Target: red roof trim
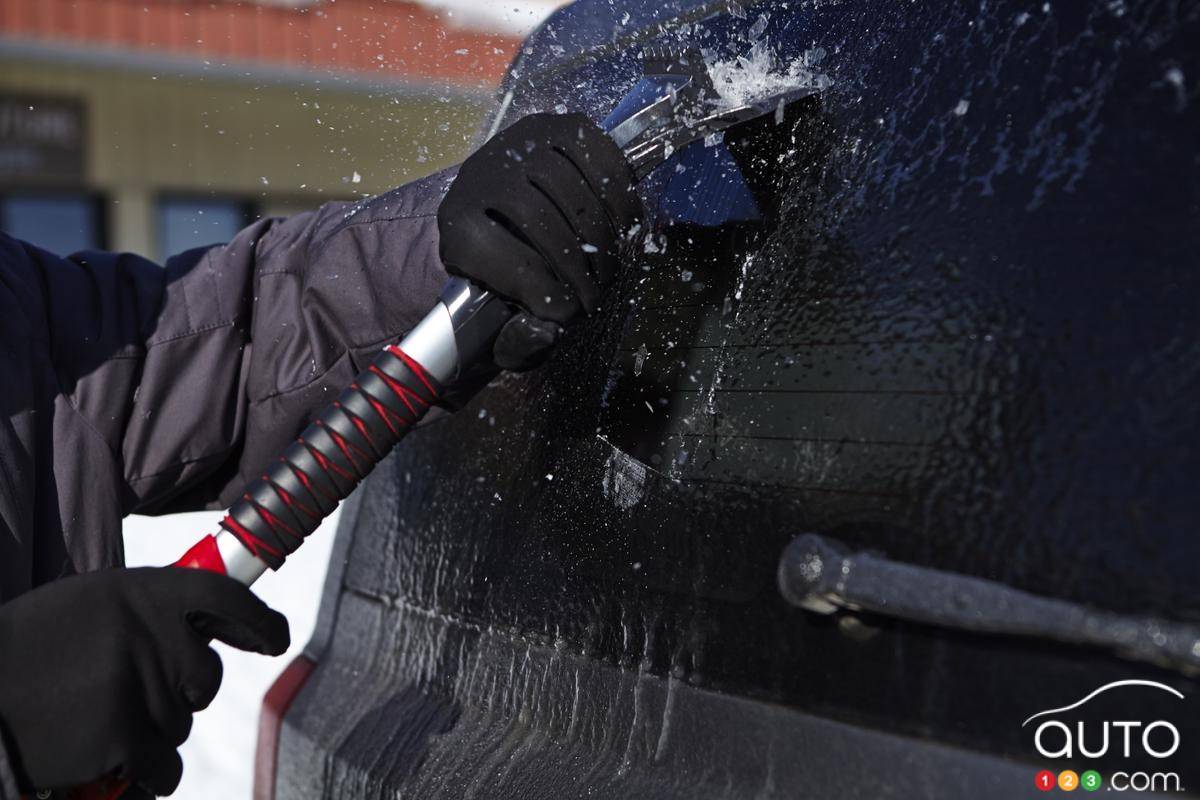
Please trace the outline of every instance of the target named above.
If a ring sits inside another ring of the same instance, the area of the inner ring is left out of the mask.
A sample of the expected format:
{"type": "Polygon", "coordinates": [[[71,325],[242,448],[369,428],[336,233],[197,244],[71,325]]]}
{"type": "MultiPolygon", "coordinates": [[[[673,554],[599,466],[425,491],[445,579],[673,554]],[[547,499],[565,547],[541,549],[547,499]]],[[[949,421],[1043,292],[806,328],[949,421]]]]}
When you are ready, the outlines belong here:
{"type": "Polygon", "coordinates": [[[425,82],[445,82],[463,86],[496,86],[521,39],[448,26],[438,13],[415,3],[378,0],[340,0],[296,8],[205,0],[0,0],[0,35],[44,41],[70,42],[143,52],[191,56],[203,59],[246,61],[318,71],[328,69],[393,80],[406,77],[425,82]]]}

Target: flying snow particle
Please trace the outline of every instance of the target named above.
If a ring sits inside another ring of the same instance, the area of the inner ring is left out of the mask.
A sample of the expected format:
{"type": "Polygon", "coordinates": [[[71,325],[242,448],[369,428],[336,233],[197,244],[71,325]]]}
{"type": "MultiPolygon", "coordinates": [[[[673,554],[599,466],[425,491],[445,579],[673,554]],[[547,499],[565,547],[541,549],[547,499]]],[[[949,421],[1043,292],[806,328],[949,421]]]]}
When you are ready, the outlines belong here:
{"type": "Polygon", "coordinates": [[[760,38],[767,28],[768,22],[768,16],[762,13],[748,32],[747,37],[750,41],[754,41],[760,38]]]}
{"type": "Polygon", "coordinates": [[[1188,97],[1185,85],[1185,77],[1183,71],[1178,67],[1171,67],[1164,73],[1164,80],[1175,90],[1175,104],[1177,112],[1182,112],[1186,107],[1188,103],[1188,97]]]}

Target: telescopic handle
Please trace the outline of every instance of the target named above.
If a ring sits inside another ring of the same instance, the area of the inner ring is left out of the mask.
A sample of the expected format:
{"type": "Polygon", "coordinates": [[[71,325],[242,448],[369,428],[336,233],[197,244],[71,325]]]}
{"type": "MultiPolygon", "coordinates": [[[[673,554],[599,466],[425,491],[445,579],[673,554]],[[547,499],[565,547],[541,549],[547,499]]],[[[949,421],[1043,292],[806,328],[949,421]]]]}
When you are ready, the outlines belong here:
{"type": "MultiPolygon", "coordinates": [[[[222,536],[227,533],[259,563],[276,570],[416,424],[442,396],[442,384],[399,345],[390,345],[322,412],[259,478],[251,482],[221,522],[222,536]]],[[[217,571],[250,583],[261,573],[250,560],[227,547],[222,548],[211,534],[196,544],[174,565],[217,571]]]]}
{"type": "Polygon", "coordinates": [[[226,574],[250,586],[268,567],[276,570],[443,396],[443,390],[480,358],[487,355],[501,326],[512,316],[512,309],[494,295],[461,279],[452,279],[444,288],[438,303],[400,343],[389,345],[301,434],[259,478],[251,482],[221,522],[221,532],[200,539],[174,566],[205,569],[226,574]]]}

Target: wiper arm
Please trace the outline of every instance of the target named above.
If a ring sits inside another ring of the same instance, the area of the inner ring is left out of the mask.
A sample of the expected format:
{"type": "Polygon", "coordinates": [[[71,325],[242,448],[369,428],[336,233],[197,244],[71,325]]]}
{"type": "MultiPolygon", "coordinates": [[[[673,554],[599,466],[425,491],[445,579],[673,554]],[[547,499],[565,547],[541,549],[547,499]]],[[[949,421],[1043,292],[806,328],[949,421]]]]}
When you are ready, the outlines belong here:
{"type": "Polygon", "coordinates": [[[1093,609],[1067,601],[1038,596],[990,580],[894,561],[870,552],[853,552],[842,543],[813,534],[803,534],[792,541],[785,550],[778,569],[778,585],[788,602],[816,613],[831,614],[839,610],[864,611],[901,620],[974,633],[1026,637],[1101,648],[1125,658],[1154,664],[1190,675],[1200,674],[1200,627],[1146,616],[1133,616],[1093,609]]]}

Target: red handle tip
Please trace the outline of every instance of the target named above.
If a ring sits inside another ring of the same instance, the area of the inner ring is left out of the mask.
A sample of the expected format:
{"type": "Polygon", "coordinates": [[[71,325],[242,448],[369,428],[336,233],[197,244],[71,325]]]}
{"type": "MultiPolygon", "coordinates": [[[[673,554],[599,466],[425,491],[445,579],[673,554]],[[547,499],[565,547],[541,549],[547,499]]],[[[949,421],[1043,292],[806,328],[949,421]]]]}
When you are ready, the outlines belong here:
{"type": "Polygon", "coordinates": [[[201,569],[225,575],[227,571],[214,536],[208,535],[196,543],[177,561],[171,566],[193,569],[201,569]]]}

